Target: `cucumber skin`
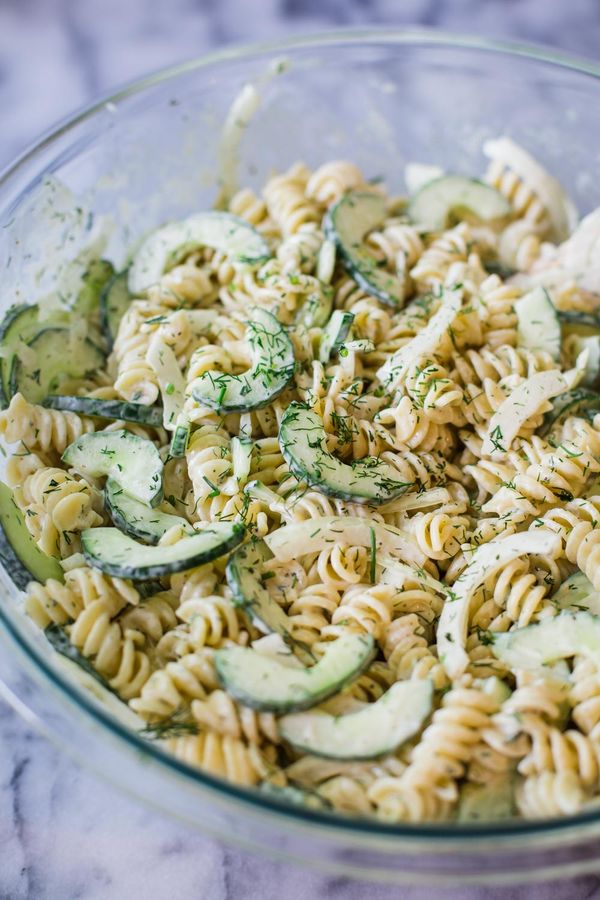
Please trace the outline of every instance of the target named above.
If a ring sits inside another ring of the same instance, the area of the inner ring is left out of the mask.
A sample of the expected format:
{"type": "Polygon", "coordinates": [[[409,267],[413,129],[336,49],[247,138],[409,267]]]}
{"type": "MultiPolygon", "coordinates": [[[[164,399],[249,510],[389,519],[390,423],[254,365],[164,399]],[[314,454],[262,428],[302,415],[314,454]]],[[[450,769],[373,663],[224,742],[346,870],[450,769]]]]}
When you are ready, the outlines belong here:
{"type": "MultiPolygon", "coordinates": [[[[282,418],[279,431],[279,440],[282,454],[291,472],[298,480],[318,489],[321,493],[344,501],[358,503],[373,507],[390,502],[408,491],[409,485],[398,481],[396,490],[390,489],[389,495],[385,497],[383,490],[379,495],[372,491],[360,493],[357,486],[356,490],[331,487],[327,482],[327,475],[319,478],[309,471],[303,462],[298,460],[291,449],[295,444],[293,425],[298,416],[298,412],[311,412],[308,408],[295,401],[289,404],[282,418]]],[[[364,473],[366,477],[377,478],[376,466],[373,466],[371,475],[364,473]]],[[[325,458],[333,456],[324,450],[323,454],[325,458]]],[[[387,465],[372,457],[381,467],[387,465]]],[[[323,441],[326,434],[323,430],[323,441]]]]}
{"type": "MultiPolygon", "coordinates": [[[[114,498],[112,479],[108,478],[105,486],[104,495],[104,504],[115,526],[124,533],[152,545],[157,545],[167,529],[158,529],[154,531],[144,529],[142,520],[138,523],[132,523],[127,517],[114,498]]],[[[179,520],[182,525],[188,526],[190,536],[196,533],[185,519],[177,516],[169,516],[175,520],[179,520]]],[[[170,514],[158,513],[147,507],[148,516],[167,516],[170,514]]],[[[175,526],[178,522],[174,521],[168,527],[175,526]]],[[[114,487],[120,487],[115,482],[114,487]]],[[[120,490],[119,496],[124,491],[120,490]]]]}
{"type": "Polygon", "coordinates": [[[148,581],[191,569],[224,555],[240,544],[245,534],[245,526],[234,524],[231,538],[215,547],[209,551],[199,552],[194,556],[187,559],[178,560],[168,564],[154,564],[143,567],[132,565],[123,565],[103,560],[94,554],[91,550],[86,539],[87,534],[97,529],[90,529],[81,533],[82,547],[85,558],[91,566],[113,577],[118,577],[138,581],[148,581]]]}
{"type": "Polygon", "coordinates": [[[560,321],[566,324],[582,325],[597,330],[600,334],[600,316],[597,316],[591,313],[584,313],[568,310],[570,311],[557,310],[557,314],[560,321]]]}
{"type": "Polygon", "coordinates": [[[279,703],[272,701],[258,699],[253,695],[247,692],[242,685],[232,683],[226,675],[229,667],[228,658],[228,648],[217,650],[215,654],[215,667],[219,681],[231,695],[242,704],[258,711],[271,712],[278,716],[293,712],[299,712],[313,707],[337,693],[359,676],[370,664],[376,656],[377,648],[371,636],[365,635],[369,640],[365,642],[365,654],[352,670],[347,672],[344,678],[331,682],[316,692],[306,694],[303,698],[297,697],[287,701],[282,699],[279,703]]]}
{"type": "Polygon", "coordinates": [[[74,306],[74,313],[78,316],[87,318],[99,309],[102,295],[108,283],[112,281],[115,275],[114,266],[107,260],[101,258],[92,261],[87,271],[82,278],[83,284],[74,306]]]}
{"type": "Polygon", "coordinates": [[[544,418],[539,434],[543,437],[556,425],[571,415],[583,416],[590,419],[586,411],[590,411],[595,414],[600,413],[600,394],[589,390],[579,388],[556,397],[553,402],[553,408],[544,414],[544,418]],[[566,402],[570,394],[572,400],[566,402]],[[559,401],[562,401],[562,406],[558,407],[559,401]]]}
{"type": "Polygon", "coordinates": [[[190,436],[190,426],[177,426],[173,434],[169,450],[169,456],[172,458],[181,458],[185,456],[190,436]]]}
{"type": "Polygon", "coordinates": [[[128,421],[157,428],[162,427],[163,415],[162,408],[153,406],[147,406],[129,401],[99,400],[95,398],[66,395],[49,395],[43,402],[44,407],[75,412],[82,415],[108,419],[128,421]]]}
{"type": "MultiPolygon", "coordinates": [[[[360,288],[377,299],[382,303],[394,309],[400,309],[404,304],[404,298],[395,297],[388,291],[381,288],[368,277],[363,270],[364,268],[355,259],[352,253],[345,245],[339,233],[335,218],[341,205],[352,195],[348,194],[343,197],[329,209],[324,219],[323,228],[326,239],[332,241],[338,250],[341,262],[348,273],[356,282],[360,288]]],[[[395,276],[389,275],[390,280],[395,276]]],[[[376,265],[374,258],[372,265],[376,265]]]]}
{"type": "MultiPolygon", "coordinates": [[[[12,395],[10,387],[12,373],[14,366],[15,356],[14,355],[7,359],[0,357],[0,408],[5,409],[9,406],[12,395]]],[[[35,310],[35,318],[38,319],[39,309],[37,305],[15,304],[8,309],[0,326],[0,345],[5,342],[7,334],[16,321],[28,310],[35,310]]]]}
{"type": "MultiPolygon", "coordinates": [[[[106,357],[104,350],[94,343],[90,338],[86,337],[83,341],[89,354],[92,353],[97,354],[95,362],[84,369],[80,367],[66,368],[62,373],[67,379],[81,378],[105,365],[106,357]]],[[[38,398],[30,395],[25,385],[20,383],[20,377],[26,379],[28,371],[16,357],[10,375],[10,390],[13,396],[18,392],[22,393],[28,401],[38,404],[43,402],[44,394],[38,398]]],[[[45,335],[49,332],[64,333],[65,342],[64,349],[65,359],[73,361],[73,352],[70,346],[69,328],[62,324],[51,324],[43,328],[28,342],[27,346],[31,347],[45,335]]],[[[34,384],[40,384],[40,380],[27,379],[34,384]]]]}
{"type": "Polygon", "coordinates": [[[28,568],[25,560],[12,543],[4,526],[4,520],[5,516],[15,515],[23,520],[18,527],[23,529],[25,540],[30,546],[33,553],[48,566],[47,577],[63,582],[64,574],[59,562],[54,558],[45,556],[27,530],[23,515],[14,502],[11,491],[5,483],[0,483],[0,562],[13,582],[19,590],[26,590],[27,586],[31,581],[40,580],[37,573],[28,568]],[[7,504],[12,504],[14,509],[4,509],[7,504]]]}
{"type": "Polygon", "coordinates": [[[91,432],[83,434],[69,445],[62,454],[61,460],[69,466],[82,469],[86,474],[93,474],[95,478],[104,475],[113,478],[126,490],[128,480],[132,496],[151,507],[157,506],[163,500],[163,488],[162,481],[164,465],[156,447],[151,441],[139,437],[125,430],[109,432],[91,432]],[[112,448],[112,453],[106,453],[112,443],[120,440],[129,444],[133,454],[136,446],[149,445],[151,455],[154,459],[148,459],[147,464],[156,464],[153,475],[150,469],[150,489],[146,490],[148,482],[142,485],[142,498],[134,493],[131,483],[135,486],[136,482],[132,475],[135,471],[131,466],[118,465],[119,474],[115,475],[110,466],[89,465],[89,457],[95,449],[94,445],[98,442],[106,441],[108,445],[100,450],[110,458],[123,447],[112,448]]]}
{"type": "Polygon", "coordinates": [[[118,323],[116,329],[114,326],[123,316],[132,298],[128,290],[128,268],[123,271],[115,274],[104,286],[100,296],[100,319],[101,329],[104,336],[110,349],[112,349],[118,328],[118,323]],[[118,315],[115,314],[116,306],[111,307],[111,294],[117,291],[121,291],[124,286],[123,297],[126,292],[129,303],[122,305],[118,315]]]}

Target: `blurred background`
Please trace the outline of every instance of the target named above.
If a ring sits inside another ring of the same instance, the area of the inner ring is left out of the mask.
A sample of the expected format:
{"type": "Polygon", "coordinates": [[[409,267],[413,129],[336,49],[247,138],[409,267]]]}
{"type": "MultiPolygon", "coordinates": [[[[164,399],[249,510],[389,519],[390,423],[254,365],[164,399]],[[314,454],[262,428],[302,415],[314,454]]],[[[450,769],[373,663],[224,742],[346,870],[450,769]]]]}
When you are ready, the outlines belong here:
{"type": "Polygon", "coordinates": [[[224,45],[271,39],[280,36],[348,26],[423,26],[487,36],[537,42],[600,60],[600,0],[0,0],[0,168],[49,125],[99,94],[140,75],[224,45]]]}

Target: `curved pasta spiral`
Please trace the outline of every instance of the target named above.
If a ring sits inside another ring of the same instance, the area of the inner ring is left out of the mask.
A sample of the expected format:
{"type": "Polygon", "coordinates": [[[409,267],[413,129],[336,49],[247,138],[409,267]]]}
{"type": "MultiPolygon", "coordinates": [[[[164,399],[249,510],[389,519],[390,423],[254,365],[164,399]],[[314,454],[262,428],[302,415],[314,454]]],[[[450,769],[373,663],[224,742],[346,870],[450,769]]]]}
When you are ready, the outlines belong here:
{"type": "Polygon", "coordinates": [[[339,589],[331,584],[318,584],[305,587],[292,602],[287,611],[290,618],[290,627],[293,637],[305,644],[310,645],[320,640],[325,628],[330,624],[332,615],[340,604],[341,594],[339,589]]]}
{"type": "Polygon", "coordinates": [[[582,807],[586,798],[580,779],[575,773],[569,771],[559,773],[545,772],[541,774],[527,778],[517,790],[517,803],[520,814],[526,818],[544,818],[560,815],[572,815],[578,812],[582,807]]]}
{"type": "Polygon", "coordinates": [[[373,190],[373,186],[367,183],[361,171],[354,163],[344,160],[333,160],[322,165],[311,174],[306,184],[306,196],[323,207],[327,207],[336,202],[347,192],[357,190],[373,190]]]}
{"type": "Polygon", "coordinates": [[[482,341],[493,349],[504,345],[515,346],[517,342],[517,318],[514,304],[521,297],[521,292],[518,288],[503,284],[498,275],[491,275],[480,285],[478,297],[477,307],[482,324],[482,341]]]}
{"type": "Polygon", "coordinates": [[[310,273],[315,269],[319,252],[324,240],[323,235],[315,223],[307,223],[300,226],[297,231],[282,241],[277,249],[277,258],[281,265],[283,274],[287,274],[295,272],[310,273]]]}
{"type": "Polygon", "coordinates": [[[440,708],[434,713],[431,724],[424,731],[420,742],[414,749],[410,766],[401,778],[406,787],[420,789],[427,787],[428,791],[446,799],[453,799],[456,795],[456,780],[463,776],[484,728],[488,726],[491,715],[499,709],[495,699],[478,688],[455,686],[445,695],[440,708]]]}
{"type": "Polygon", "coordinates": [[[83,608],[83,600],[80,595],[61,582],[49,578],[44,585],[37,582],[31,582],[28,586],[25,601],[25,610],[32,620],[42,629],[51,624],[62,625],[76,618],[83,608]]]}
{"type": "Polygon", "coordinates": [[[177,621],[175,611],[178,604],[177,597],[166,591],[158,593],[143,601],[137,606],[122,613],[119,619],[119,623],[124,631],[132,630],[143,635],[147,641],[157,644],[165,633],[176,627],[177,621]]]}
{"type": "Polygon", "coordinates": [[[271,178],[267,183],[263,192],[269,214],[277,225],[284,237],[297,232],[301,225],[308,223],[318,223],[320,219],[318,208],[314,202],[306,196],[306,191],[310,172],[302,163],[297,163],[285,173],[271,178]]]}
{"type": "Polygon", "coordinates": [[[481,606],[473,618],[473,625],[484,629],[488,628],[493,631],[504,631],[513,624],[523,627],[545,613],[552,613],[554,607],[546,600],[549,590],[549,584],[538,584],[528,557],[513,560],[505,565],[498,575],[485,583],[485,588],[489,594],[490,600],[481,606]]]}
{"type": "Polygon", "coordinates": [[[179,660],[167,663],[166,667],[154,671],[143,687],[139,696],[130,701],[131,708],[145,719],[155,720],[168,717],[178,708],[190,703],[194,699],[205,699],[207,693],[217,688],[218,684],[214,667],[213,648],[203,648],[197,651],[182,656],[179,660]]]}
{"type": "Polygon", "coordinates": [[[25,480],[19,493],[27,509],[25,521],[29,531],[46,554],[64,557],[70,555],[79,549],[78,532],[103,523],[101,494],[84,481],[76,479],[63,469],[46,467],[36,471],[25,480]]]}
{"type": "Polygon", "coordinates": [[[134,605],[139,602],[139,594],[130,582],[108,576],[93,568],[83,566],[71,570],[65,574],[65,584],[49,578],[44,585],[32,581],[28,586],[25,601],[26,612],[41,629],[53,623],[62,625],[77,618],[81,610],[100,599],[113,617],[128,604],[134,605]]]}
{"type": "Polygon", "coordinates": [[[280,738],[276,718],[272,713],[260,713],[236,703],[224,690],[215,690],[209,694],[205,700],[194,700],[191,705],[191,709],[194,719],[204,730],[211,731],[237,739],[243,739],[254,745],[261,744],[265,739],[273,743],[279,743],[280,738]]]}
{"type": "Polygon", "coordinates": [[[190,256],[185,262],[176,266],[163,275],[158,283],[148,289],[148,298],[151,304],[175,309],[181,305],[190,305],[203,301],[202,305],[216,297],[216,290],[209,273],[196,264],[194,257],[190,256]]]}
{"type": "Polygon", "coordinates": [[[118,621],[111,621],[111,610],[101,598],[86,606],[79,614],[69,629],[70,642],[79,649],[84,656],[93,658],[94,666],[98,672],[108,678],[110,686],[126,700],[138,696],[151,673],[150,659],[142,649],[145,642],[143,634],[131,629],[123,629],[118,621]]]}
{"type": "Polygon", "coordinates": [[[456,441],[453,430],[446,425],[435,422],[422,410],[415,406],[410,397],[402,396],[396,406],[383,408],[374,416],[374,426],[377,437],[387,446],[393,449],[400,449],[403,444],[412,450],[437,451],[445,456],[450,455],[454,448],[456,441]]]}
{"type": "Polygon", "coordinates": [[[165,746],[176,758],[189,765],[197,767],[215,776],[224,778],[236,784],[250,786],[271,774],[272,767],[255,744],[248,746],[243,741],[229,736],[207,731],[197,735],[173,738],[165,742],[165,746]]]}
{"type": "Polygon", "coordinates": [[[409,371],[406,376],[406,390],[415,404],[422,409],[426,417],[439,424],[450,422],[456,425],[462,425],[464,421],[462,414],[463,392],[460,386],[455,383],[449,375],[448,371],[438,359],[427,358],[418,361],[409,371]]]}
{"type": "Polygon", "coordinates": [[[93,420],[83,417],[71,412],[48,409],[28,402],[21,393],[17,393],[12,397],[9,407],[0,413],[0,433],[10,443],[20,441],[30,449],[39,449],[43,451],[55,451],[61,455],[67,446],[83,434],[96,430],[93,420]]]}
{"type": "Polygon", "coordinates": [[[520,717],[520,727],[530,740],[530,750],[518,765],[518,771],[523,775],[529,777],[549,772],[560,774],[569,772],[576,775],[585,789],[597,788],[599,776],[599,762],[598,755],[600,750],[588,736],[575,729],[570,729],[563,732],[556,727],[546,723],[539,717],[531,714],[520,717]]]}
{"type": "Polygon", "coordinates": [[[591,659],[576,659],[573,671],[570,699],[573,709],[572,716],[574,721],[584,734],[588,735],[597,747],[600,736],[600,673],[591,659]]]}
{"type": "Polygon", "coordinates": [[[389,666],[396,674],[397,680],[420,679],[430,678],[436,690],[442,690],[448,685],[448,679],[444,668],[425,638],[422,619],[416,613],[409,613],[394,620],[386,631],[383,643],[383,651],[389,666]]]}
{"type": "Polygon", "coordinates": [[[467,532],[471,521],[469,517],[441,511],[439,512],[417,513],[405,523],[406,530],[413,534],[420,548],[428,558],[437,561],[448,560],[456,554],[467,538],[467,532]]]}
{"type": "Polygon", "coordinates": [[[507,454],[506,460],[514,466],[512,475],[507,482],[484,507],[484,511],[501,515],[511,509],[521,509],[531,515],[537,515],[542,505],[556,503],[557,500],[568,501],[578,494],[588,477],[600,470],[600,463],[580,445],[564,443],[557,447],[552,446],[542,439],[534,435],[530,442],[520,440],[518,451],[507,454]]]}
{"type": "Polygon", "coordinates": [[[353,546],[340,542],[329,546],[322,550],[308,569],[308,577],[309,583],[320,583],[326,586],[342,590],[351,584],[356,584],[364,579],[369,561],[367,548],[360,546],[353,546]]]}
{"type": "Polygon", "coordinates": [[[539,225],[528,220],[519,220],[508,225],[500,235],[498,247],[498,258],[502,264],[525,272],[529,271],[540,255],[541,250],[540,231],[539,225]]]}
{"type": "Polygon", "coordinates": [[[229,210],[235,215],[243,219],[254,226],[260,225],[266,217],[267,213],[266,204],[250,188],[242,188],[234,194],[229,202],[229,210]]]}
{"type": "MultiPolygon", "coordinates": [[[[113,363],[116,368],[115,388],[120,396],[127,400],[151,405],[157,400],[159,391],[156,373],[146,359],[150,341],[150,333],[142,330],[142,326],[152,314],[146,301],[133,301],[121,319],[113,347],[113,363]]],[[[158,306],[158,314],[163,313],[163,307],[158,306]]]]}
{"type": "Polygon", "coordinates": [[[453,356],[454,370],[453,377],[465,385],[474,385],[480,387],[490,381],[497,384],[516,386],[521,378],[529,378],[536,373],[556,369],[556,363],[548,353],[540,350],[532,350],[506,345],[501,345],[495,348],[486,346],[478,350],[471,348],[453,356]]]}
{"type": "Polygon", "coordinates": [[[467,223],[461,223],[454,228],[445,232],[434,240],[421,255],[416,264],[410,271],[410,275],[419,288],[425,290],[444,284],[450,268],[454,262],[466,262],[469,255],[472,242],[472,235],[467,223]]]}
{"type": "Polygon", "coordinates": [[[383,777],[376,780],[368,790],[367,795],[369,801],[374,805],[377,817],[389,822],[399,822],[442,821],[449,818],[452,812],[452,802],[423,786],[415,787],[405,783],[403,776],[398,777],[383,777]]]}
{"type": "Polygon", "coordinates": [[[186,457],[189,477],[192,483],[194,498],[197,504],[203,501],[210,495],[218,496],[217,492],[226,491],[226,482],[232,470],[230,446],[230,440],[228,434],[217,425],[203,425],[192,433],[186,452],[186,457]]]}
{"type": "Polygon", "coordinates": [[[205,646],[220,647],[225,640],[240,642],[240,623],[238,617],[238,612],[229,599],[216,595],[190,597],[183,601],[177,609],[177,618],[188,625],[190,642],[194,649],[199,649],[205,646]]]}
{"type": "Polygon", "coordinates": [[[524,218],[542,232],[547,229],[550,223],[547,212],[542,202],[533,189],[522,180],[504,161],[494,160],[490,163],[486,176],[486,181],[503,194],[512,206],[516,217],[524,218]]]}

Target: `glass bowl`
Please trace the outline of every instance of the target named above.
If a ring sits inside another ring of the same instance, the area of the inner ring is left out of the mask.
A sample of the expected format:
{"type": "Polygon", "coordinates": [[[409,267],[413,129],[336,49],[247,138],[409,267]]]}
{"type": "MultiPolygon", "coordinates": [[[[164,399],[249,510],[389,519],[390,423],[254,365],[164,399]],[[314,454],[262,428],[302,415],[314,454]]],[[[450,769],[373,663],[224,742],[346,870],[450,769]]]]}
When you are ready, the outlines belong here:
{"type": "MultiPolygon", "coordinates": [[[[239,50],[226,50],[148,77],[85,109],[45,136],[0,177],[0,258],[3,264],[2,308],[22,298],[31,302],[50,289],[52,272],[66,249],[73,208],[85,230],[94,228],[93,219],[105,214],[115,221],[108,254],[117,265],[123,261],[124,247],[161,222],[213,205],[220,180],[229,176],[223,159],[236,161],[240,182],[257,188],[270,172],[303,158],[311,167],[331,158],[352,158],[370,176],[383,176],[392,192],[401,190],[403,166],[408,160],[440,164],[450,170],[475,174],[483,169],[481,143],[489,137],[508,132],[558,175],[583,213],[600,204],[599,131],[593,111],[600,100],[600,68],[542,50],[423,32],[370,31],[336,33],[239,50]],[[238,150],[223,152],[220,130],[235,97],[248,81],[255,85],[262,99],[249,125],[230,116],[230,129],[242,136],[238,150]]],[[[392,825],[287,806],[255,791],[238,788],[181,764],[128,729],[126,711],[64,665],[21,611],[19,594],[6,571],[0,570],[1,692],[29,722],[112,783],[205,833],[347,876],[390,881],[431,883],[509,881],[579,873],[595,869],[600,852],[600,811],[552,821],[465,825],[392,825]]]]}

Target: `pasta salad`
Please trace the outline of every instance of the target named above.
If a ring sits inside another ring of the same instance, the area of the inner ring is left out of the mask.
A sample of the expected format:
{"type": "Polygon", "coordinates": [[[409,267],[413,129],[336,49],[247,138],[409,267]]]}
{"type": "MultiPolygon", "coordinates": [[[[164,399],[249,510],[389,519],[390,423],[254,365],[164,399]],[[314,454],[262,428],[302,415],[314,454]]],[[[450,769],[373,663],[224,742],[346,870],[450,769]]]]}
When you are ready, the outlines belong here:
{"type": "Polygon", "coordinates": [[[25,610],[58,652],[86,671],[130,708],[140,733],[195,768],[298,804],[393,822],[464,821],[574,814],[599,799],[600,774],[600,211],[580,221],[559,183],[525,150],[504,136],[483,145],[490,164],[481,180],[418,164],[406,167],[407,196],[393,196],[350,161],[330,161],[311,171],[301,162],[268,180],[259,194],[246,187],[233,195],[223,209],[196,212],[147,234],[120,272],[107,259],[93,259],[75,295],[50,311],[35,305],[14,306],[0,328],[0,432],[12,449],[0,489],[1,559],[24,596],[25,610]]]}

